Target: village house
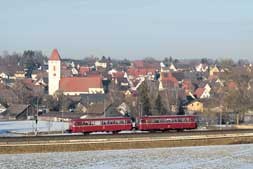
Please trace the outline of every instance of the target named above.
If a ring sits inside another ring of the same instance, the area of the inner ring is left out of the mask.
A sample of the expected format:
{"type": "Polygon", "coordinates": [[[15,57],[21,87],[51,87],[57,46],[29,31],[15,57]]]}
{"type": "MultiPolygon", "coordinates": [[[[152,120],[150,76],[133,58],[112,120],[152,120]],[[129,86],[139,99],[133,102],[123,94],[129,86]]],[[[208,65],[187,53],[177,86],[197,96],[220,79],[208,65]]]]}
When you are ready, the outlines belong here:
{"type": "Polygon", "coordinates": [[[177,69],[173,63],[170,63],[167,67],[162,61],[160,64],[160,72],[176,72],[177,70],[177,69]]]}
{"type": "Polygon", "coordinates": [[[187,113],[192,115],[196,113],[202,113],[204,111],[204,107],[202,102],[195,100],[192,101],[188,103],[184,106],[185,110],[187,113]]]}
{"type": "Polygon", "coordinates": [[[179,84],[177,80],[172,74],[171,72],[161,72],[160,74],[159,85],[159,89],[160,91],[166,89],[170,89],[174,88],[179,87],[179,84]]]}
{"type": "Polygon", "coordinates": [[[35,110],[33,106],[32,105],[22,104],[11,104],[7,109],[6,111],[2,113],[2,118],[8,120],[24,120],[28,119],[29,116],[33,116],[35,112],[35,110]]]}
{"type": "Polygon", "coordinates": [[[7,108],[0,103],[0,114],[7,110],[7,108]]]}
{"type": "Polygon", "coordinates": [[[9,79],[9,75],[7,73],[3,72],[1,73],[0,74],[0,78],[3,79],[9,79]]]}
{"type": "Polygon", "coordinates": [[[90,73],[90,68],[87,66],[80,66],[78,70],[79,76],[86,76],[89,71],[90,73]]]}
{"type": "Polygon", "coordinates": [[[14,75],[16,79],[24,79],[25,77],[25,73],[26,75],[25,71],[16,71],[16,73],[14,75]]]}
{"type": "Polygon", "coordinates": [[[59,90],[63,92],[64,95],[72,95],[89,94],[104,93],[102,82],[102,78],[99,76],[95,76],[91,77],[64,77],[60,79],[59,90]]]}
{"type": "Polygon", "coordinates": [[[206,72],[209,68],[207,64],[199,63],[201,64],[198,64],[195,68],[197,72],[206,72]]]}
{"type": "Polygon", "coordinates": [[[110,64],[109,61],[110,60],[108,60],[103,56],[101,59],[96,61],[95,64],[96,70],[98,70],[100,68],[106,69],[109,65],[110,64]]]}
{"type": "Polygon", "coordinates": [[[210,96],[210,92],[209,88],[201,87],[199,88],[197,88],[194,93],[195,96],[199,99],[209,98],[210,96]]]}
{"type": "Polygon", "coordinates": [[[215,65],[214,67],[210,67],[209,74],[210,76],[215,75],[216,75],[220,72],[219,68],[215,65]]]}
{"type": "Polygon", "coordinates": [[[127,71],[127,75],[128,75],[130,79],[132,79],[140,77],[151,76],[151,77],[155,74],[156,70],[155,68],[129,68],[127,71]]]}

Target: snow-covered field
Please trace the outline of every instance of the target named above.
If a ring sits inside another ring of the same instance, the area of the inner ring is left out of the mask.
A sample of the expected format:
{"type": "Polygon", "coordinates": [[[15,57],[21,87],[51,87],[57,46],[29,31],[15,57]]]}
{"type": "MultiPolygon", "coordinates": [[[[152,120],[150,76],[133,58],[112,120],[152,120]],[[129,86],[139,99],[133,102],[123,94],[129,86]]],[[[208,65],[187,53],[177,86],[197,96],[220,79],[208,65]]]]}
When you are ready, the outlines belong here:
{"type": "MultiPolygon", "coordinates": [[[[0,136],[3,135],[13,135],[10,132],[16,133],[15,132],[19,133],[23,133],[34,132],[36,128],[36,126],[35,121],[28,120],[30,121],[0,121],[0,136]]],[[[58,131],[66,130],[68,127],[68,123],[58,122],[40,121],[38,121],[37,128],[37,129],[39,132],[58,131]]]]}
{"type": "Polygon", "coordinates": [[[59,153],[28,154],[8,155],[0,155],[0,163],[1,169],[17,168],[42,169],[118,169],[253,169],[253,144],[248,145],[237,145],[217,146],[195,147],[168,148],[146,149],[133,150],[93,151],[81,152],[59,153]]]}

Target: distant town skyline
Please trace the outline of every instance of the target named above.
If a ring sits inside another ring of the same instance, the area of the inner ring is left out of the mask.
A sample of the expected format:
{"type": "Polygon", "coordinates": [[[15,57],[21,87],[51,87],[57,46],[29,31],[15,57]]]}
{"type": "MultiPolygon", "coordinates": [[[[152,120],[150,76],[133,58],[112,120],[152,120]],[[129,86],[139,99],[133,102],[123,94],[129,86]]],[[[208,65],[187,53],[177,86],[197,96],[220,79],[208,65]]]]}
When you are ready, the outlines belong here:
{"type": "Polygon", "coordinates": [[[15,52],[21,52],[28,49],[41,51],[48,56],[49,56],[53,48],[57,48],[61,54],[61,58],[68,58],[79,59],[93,55],[98,57],[105,56],[121,59],[125,58],[130,59],[141,59],[147,57],[152,57],[158,59],[171,56],[178,59],[211,58],[215,59],[219,58],[246,59],[252,60],[253,48],[253,13],[252,11],[253,1],[247,0],[242,1],[234,0],[180,0],[176,1],[168,0],[140,0],[136,1],[132,0],[124,1],[110,0],[106,1],[90,0],[77,0],[73,1],[63,0],[57,0],[53,1],[47,0],[41,1],[23,0],[11,0],[0,3],[0,21],[1,25],[0,34],[0,52],[7,51],[10,53],[15,52]]]}

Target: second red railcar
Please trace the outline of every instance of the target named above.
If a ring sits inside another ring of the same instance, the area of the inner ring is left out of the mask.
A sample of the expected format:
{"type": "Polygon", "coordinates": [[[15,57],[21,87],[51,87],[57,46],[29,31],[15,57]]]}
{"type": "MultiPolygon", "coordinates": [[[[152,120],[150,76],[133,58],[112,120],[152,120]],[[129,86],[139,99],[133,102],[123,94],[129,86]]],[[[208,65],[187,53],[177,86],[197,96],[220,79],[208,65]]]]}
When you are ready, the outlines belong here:
{"type": "Polygon", "coordinates": [[[150,116],[138,117],[137,120],[136,127],[138,130],[147,131],[158,130],[162,131],[169,130],[178,130],[191,129],[195,129],[197,128],[197,124],[194,116],[188,116],[182,115],[184,116],[175,115],[172,115],[168,116],[150,116]]]}

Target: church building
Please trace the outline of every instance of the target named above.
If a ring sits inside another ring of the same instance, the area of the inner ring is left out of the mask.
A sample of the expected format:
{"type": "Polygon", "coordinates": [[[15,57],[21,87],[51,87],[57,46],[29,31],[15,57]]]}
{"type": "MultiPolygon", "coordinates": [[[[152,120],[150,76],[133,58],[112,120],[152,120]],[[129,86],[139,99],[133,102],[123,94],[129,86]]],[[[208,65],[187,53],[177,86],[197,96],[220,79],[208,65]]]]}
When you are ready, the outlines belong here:
{"type": "Polygon", "coordinates": [[[73,76],[67,77],[62,77],[61,72],[61,59],[57,49],[53,49],[53,51],[48,61],[48,67],[49,89],[49,95],[54,95],[56,91],[62,91],[64,95],[74,95],[87,94],[91,94],[104,93],[102,82],[102,77],[99,75],[95,76],[79,77],[71,77],[73,76]]]}

